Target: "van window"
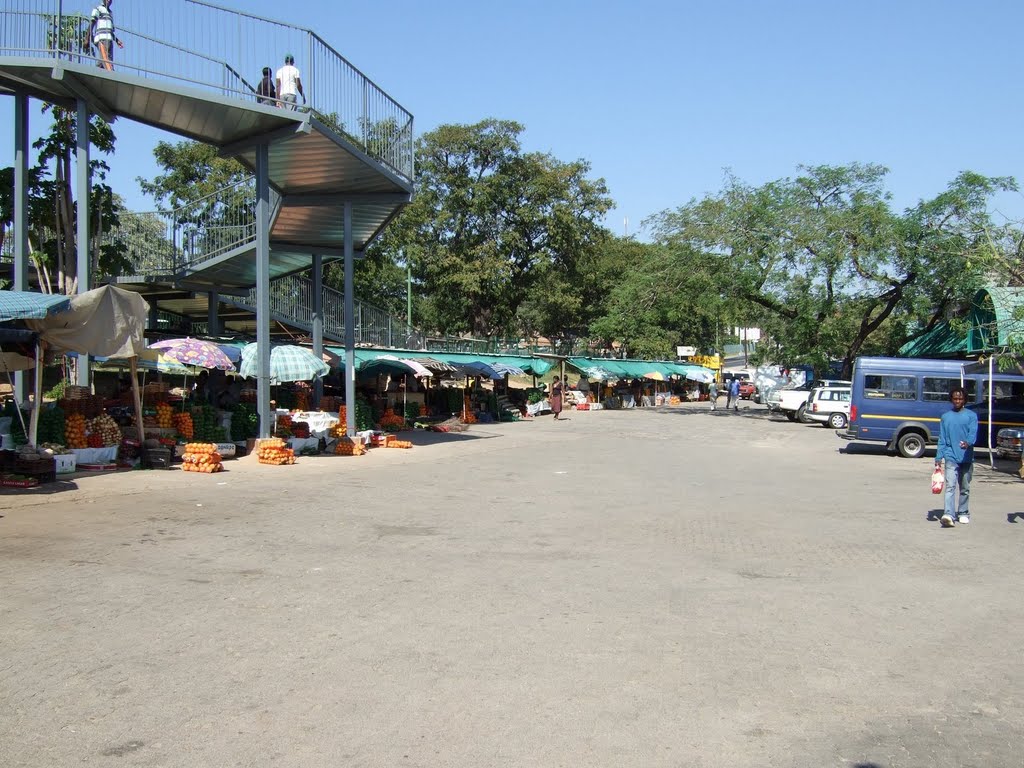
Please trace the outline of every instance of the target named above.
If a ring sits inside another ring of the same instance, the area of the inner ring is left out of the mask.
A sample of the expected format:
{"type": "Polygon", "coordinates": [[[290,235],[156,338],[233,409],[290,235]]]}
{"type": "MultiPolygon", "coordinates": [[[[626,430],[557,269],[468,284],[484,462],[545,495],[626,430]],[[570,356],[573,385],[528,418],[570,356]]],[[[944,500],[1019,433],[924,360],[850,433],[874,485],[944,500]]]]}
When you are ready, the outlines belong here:
{"type": "MultiPolygon", "coordinates": [[[[945,402],[949,400],[949,391],[956,386],[960,386],[960,378],[929,377],[925,376],[922,380],[922,401],[945,402]]],[[[967,378],[963,383],[966,394],[966,402],[971,403],[976,401],[976,380],[967,378]]]]}
{"type": "MultiPolygon", "coordinates": [[[[1024,384],[1018,382],[1014,382],[1002,380],[996,380],[991,384],[994,386],[995,400],[1020,400],[1024,399],[1024,384]]],[[[987,400],[990,390],[990,381],[986,378],[983,384],[983,391],[987,400]]]]}
{"type": "Polygon", "coordinates": [[[864,382],[864,397],[871,399],[915,400],[917,396],[917,377],[907,376],[865,375],[864,382]]]}

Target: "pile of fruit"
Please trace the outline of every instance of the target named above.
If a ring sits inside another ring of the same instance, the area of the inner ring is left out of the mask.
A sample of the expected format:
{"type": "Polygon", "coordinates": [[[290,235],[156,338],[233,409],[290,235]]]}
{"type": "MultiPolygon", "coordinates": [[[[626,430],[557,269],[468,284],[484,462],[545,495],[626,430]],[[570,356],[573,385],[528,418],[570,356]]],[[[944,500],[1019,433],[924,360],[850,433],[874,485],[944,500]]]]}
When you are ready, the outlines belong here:
{"type": "Polygon", "coordinates": [[[239,403],[235,408],[232,415],[231,424],[231,438],[235,441],[242,441],[255,436],[258,434],[259,416],[256,408],[249,404],[239,403]]]}
{"type": "Polygon", "coordinates": [[[366,448],[361,441],[354,441],[342,436],[337,443],[334,451],[335,455],[352,456],[358,456],[366,453],[366,448]]]}
{"type": "Polygon", "coordinates": [[[218,472],[223,470],[222,457],[217,451],[216,443],[188,443],[185,448],[185,452],[182,458],[182,467],[183,471],[210,473],[218,472]]]}
{"type": "Polygon", "coordinates": [[[427,417],[430,415],[427,407],[425,403],[421,403],[419,406],[418,417],[427,417]]]}
{"type": "Polygon", "coordinates": [[[65,439],[65,416],[63,410],[56,406],[40,410],[37,433],[37,440],[41,443],[62,443],[65,439]]]}
{"type": "Polygon", "coordinates": [[[466,396],[464,400],[464,414],[462,421],[467,424],[472,424],[477,423],[477,419],[474,413],[469,396],[466,396]]]}
{"type": "Polygon", "coordinates": [[[84,415],[80,413],[73,413],[67,416],[65,423],[65,441],[68,447],[74,449],[83,449],[87,447],[86,426],[86,421],[84,415]]]}
{"type": "Polygon", "coordinates": [[[258,462],[262,464],[282,465],[295,463],[294,452],[291,448],[285,447],[284,441],[279,438],[270,438],[260,442],[257,452],[258,462]]]}
{"type": "Polygon", "coordinates": [[[400,431],[405,425],[405,419],[401,416],[397,415],[392,408],[388,408],[380,420],[380,426],[383,430],[390,431],[400,431]]]}
{"type": "Polygon", "coordinates": [[[173,416],[173,427],[177,430],[178,434],[186,439],[192,439],[194,435],[194,428],[191,414],[187,413],[175,413],[173,416]]]}
{"type": "Polygon", "coordinates": [[[89,447],[107,447],[119,445],[122,439],[120,427],[108,414],[104,413],[88,421],[87,426],[89,447]]]}
{"type": "Polygon", "coordinates": [[[340,421],[329,428],[329,434],[330,438],[343,439],[347,437],[347,431],[345,419],[343,418],[339,420],[340,421]]]}
{"type": "Polygon", "coordinates": [[[295,404],[296,410],[304,411],[308,411],[312,397],[312,393],[309,385],[303,382],[297,382],[295,388],[295,404]]]}
{"type": "Polygon", "coordinates": [[[281,414],[277,416],[275,433],[275,437],[282,438],[287,438],[292,436],[292,420],[290,414],[281,414]]]}
{"type": "Polygon", "coordinates": [[[293,437],[305,439],[310,437],[310,428],[308,422],[297,421],[292,423],[291,429],[293,437]]]}
{"type": "Polygon", "coordinates": [[[385,447],[392,448],[410,449],[414,446],[410,441],[391,439],[385,443],[385,447]]]}
{"type": "Polygon", "coordinates": [[[174,423],[173,419],[174,415],[172,407],[166,403],[157,403],[155,407],[156,415],[156,420],[158,428],[169,428],[173,427],[174,423]]]}
{"type": "Polygon", "coordinates": [[[224,431],[221,425],[217,409],[212,406],[206,405],[192,408],[193,437],[197,440],[207,442],[223,442],[225,438],[224,431]]]}

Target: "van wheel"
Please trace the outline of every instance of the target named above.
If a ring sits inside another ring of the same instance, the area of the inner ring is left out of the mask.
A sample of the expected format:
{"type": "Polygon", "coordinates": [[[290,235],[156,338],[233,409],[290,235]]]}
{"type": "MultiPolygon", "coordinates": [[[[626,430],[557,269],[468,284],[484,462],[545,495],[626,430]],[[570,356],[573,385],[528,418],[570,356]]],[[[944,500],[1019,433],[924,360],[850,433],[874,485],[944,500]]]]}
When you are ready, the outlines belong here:
{"type": "Polygon", "coordinates": [[[796,418],[799,422],[804,423],[808,423],[811,421],[805,417],[806,409],[806,403],[802,403],[798,408],[796,412],[796,418]]]}
{"type": "Polygon", "coordinates": [[[788,420],[792,421],[796,421],[796,414],[793,412],[788,410],[784,412],[788,420]]]}
{"type": "Polygon", "coordinates": [[[906,458],[919,458],[924,455],[926,446],[926,441],[918,432],[907,432],[899,437],[896,447],[900,455],[906,458]]]}
{"type": "Polygon", "coordinates": [[[845,414],[836,412],[830,415],[827,424],[827,426],[837,430],[845,428],[847,425],[847,420],[845,414]]]}

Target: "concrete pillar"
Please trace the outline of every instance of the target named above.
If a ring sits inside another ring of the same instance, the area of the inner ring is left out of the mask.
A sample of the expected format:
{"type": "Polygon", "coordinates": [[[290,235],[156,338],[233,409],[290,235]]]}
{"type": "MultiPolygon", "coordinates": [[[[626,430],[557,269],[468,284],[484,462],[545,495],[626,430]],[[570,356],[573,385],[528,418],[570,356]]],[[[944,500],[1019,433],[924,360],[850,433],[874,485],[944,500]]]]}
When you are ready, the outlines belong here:
{"type": "Polygon", "coordinates": [[[219,293],[213,289],[208,294],[207,331],[208,335],[219,335],[221,331],[219,317],[219,293]]]}
{"type": "Polygon", "coordinates": [[[344,228],[344,319],[346,428],[348,436],[353,436],[356,430],[355,419],[355,361],[354,357],[355,341],[354,294],[354,255],[352,233],[352,203],[348,200],[344,204],[343,222],[344,228]]]}
{"type": "MultiPolygon", "coordinates": [[[[13,212],[14,258],[13,289],[17,291],[28,291],[28,159],[29,141],[28,96],[20,93],[15,95],[14,161],[14,191],[13,212]]],[[[24,402],[28,395],[28,380],[24,373],[19,371],[13,375],[14,394],[18,403],[24,402]]]]}
{"type": "MultiPolygon", "coordinates": [[[[77,249],[77,293],[83,293],[91,289],[91,263],[89,247],[90,190],[89,143],[89,133],[90,117],[87,105],[83,100],[78,100],[77,105],[76,140],[76,175],[77,227],[76,237],[77,249]]],[[[78,355],[77,382],[79,386],[90,387],[90,358],[86,355],[78,355]]]]}
{"type": "Polygon", "coordinates": [[[269,180],[269,145],[262,143],[256,147],[256,184],[257,204],[256,208],[257,324],[257,388],[259,424],[259,437],[264,438],[271,437],[273,426],[273,416],[270,405],[270,307],[269,244],[270,191],[269,180]]]}
{"type": "MultiPolygon", "coordinates": [[[[312,307],[312,330],[313,350],[315,355],[322,360],[323,350],[323,296],[322,273],[322,254],[314,253],[312,259],[313,286],[312,307]]],[[[319,408],[320,402],[323,392],[323,383],[322,378],[314,381],[313,392],[313,407],[319,408]]]]}

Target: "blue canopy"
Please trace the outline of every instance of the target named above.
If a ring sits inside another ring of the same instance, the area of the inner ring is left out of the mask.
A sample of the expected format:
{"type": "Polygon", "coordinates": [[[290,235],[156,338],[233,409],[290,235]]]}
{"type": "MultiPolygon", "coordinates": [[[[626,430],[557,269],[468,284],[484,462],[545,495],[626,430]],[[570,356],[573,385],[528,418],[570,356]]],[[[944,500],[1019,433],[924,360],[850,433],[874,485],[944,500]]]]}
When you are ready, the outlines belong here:
{"type": "Polygon", "coordinates": [[[45,294],[34,292],[1,290],[0,295],[0,323],[15,320],[42,319],[53,313],[61,311],[68,308],[70,304],[70,297],[59,294],[45,294]]]}

